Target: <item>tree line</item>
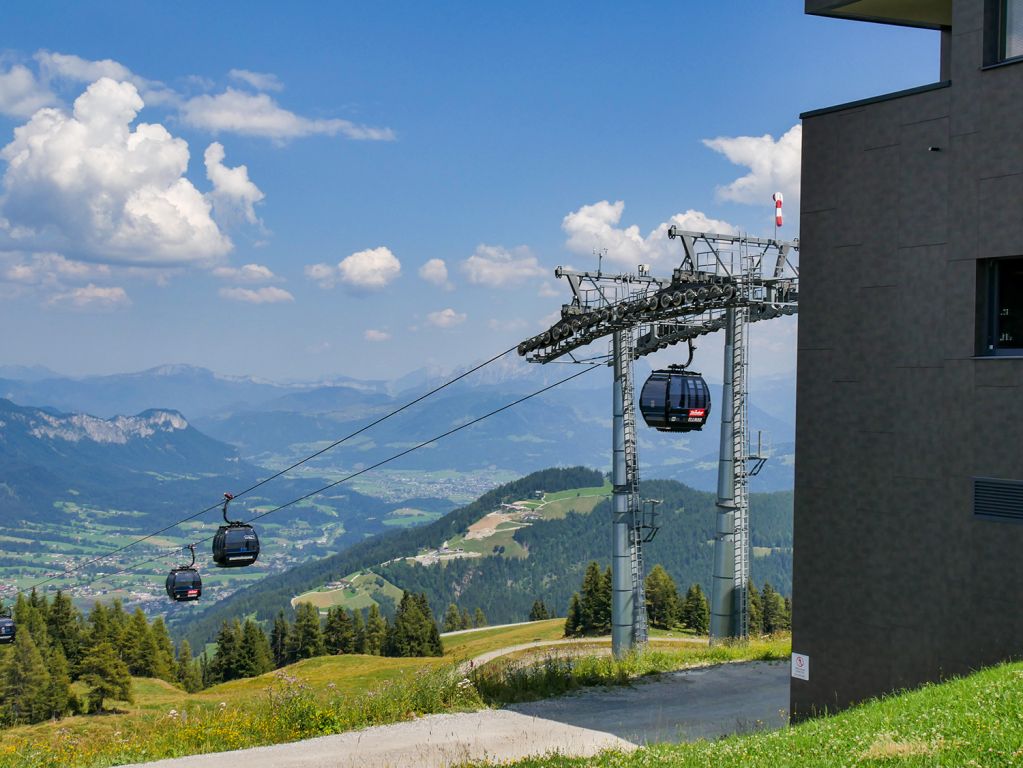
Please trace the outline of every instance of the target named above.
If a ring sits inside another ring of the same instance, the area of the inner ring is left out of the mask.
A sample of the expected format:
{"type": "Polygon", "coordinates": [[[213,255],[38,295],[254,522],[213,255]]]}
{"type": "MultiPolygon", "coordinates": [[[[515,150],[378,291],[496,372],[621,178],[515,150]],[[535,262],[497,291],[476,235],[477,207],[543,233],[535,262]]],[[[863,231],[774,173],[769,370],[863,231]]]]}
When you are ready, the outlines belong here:
{"type": "Polygon", "coordinates": [[[27,596],[19,595],[12,610],[17,628],[15,643],[0,650],[0,721],[5,725],[27,724],[71,714],[102,711],[107,700],[132,701],[131,675],[160,678],[177,684],[178,668],[172,643],[164,622],[159,617],[150,623],[140,608],[129,615],[117,599],[108,605],[96,603],[87,617],[59,590],[51,600],[33,591],[27,596]],[[81,682],[86,690],[82,698],[70,688],[73,682],[81,682]]]}
{"type": "MultiPolygon", "coordinates": [[[[656,564],[644,580],[648,621],[652,627],[671,630],[687,630],[700,635],[708,633],[710,613],[708,598],[699,583],[692,584],[682,599],[672,577],[660,564],[656,564]]],[[[602,571],[597,561],[591,561],[586,569],[580,589],[573,594],[569,604],[565,625],[565,636],[607,635],[611,630],[612,580],[610,566],[602,571]]],[[[791,629],[791,600],[782,596],[766,581],[760,591],[751,580],[747,586],[749,610],[750,635],[757,636],[791,629]]]]}
{"type": "Polygon", "coordinates": [[[296,605],[294,622],[289,621],[282,610],[274,618],[269,636],[253,619],[224,621],[216,637],[216,650],[208,663],[201,659],[198,677],[204,686],[257,675],[306,659],[327,655],[362,654],[400,657],[442,656],[443,648],[437,626],[423,594],[405,593],[396,610],[393,621],[382,615],[376,604],[372,605],[366,613],[361,610],[350,611],[340,606],[329,607],[324,621],[314,604],[303,602],[296,605]]]}

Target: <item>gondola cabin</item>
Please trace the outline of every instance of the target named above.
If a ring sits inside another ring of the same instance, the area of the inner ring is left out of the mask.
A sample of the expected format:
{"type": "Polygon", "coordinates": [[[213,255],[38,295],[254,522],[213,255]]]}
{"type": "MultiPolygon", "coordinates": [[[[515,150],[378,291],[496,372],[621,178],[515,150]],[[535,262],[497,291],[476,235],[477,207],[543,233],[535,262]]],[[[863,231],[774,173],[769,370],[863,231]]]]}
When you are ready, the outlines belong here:
{"type": "Polygon", "coordinates": [[[640,410],[647,425],[660,431],[671,432],[684,432],[701,430],[708,420],[712,408],[709,388],[700,373],[670,368],[654,371],[645,382],[640,395],[640,410]]]}
{"type": "Polygon", "coordinates": [[[259,539],[253,527],[247,524],[232,522],[227,525],[220,526],[214,538],[213,545],[213,558],[216,565],[220,567],[242,567],[250,565],[256,561],[260,550],[259,539]]]}
{"type": "Polygon", "coordinates": [[[196,601],[200,599],[202,592],[202,582],[199,572],[191,567],[174,568],[168,575],[166,581],[166,590],[169,597],[177,602],[196,601]]]}
{"type": "Polygon", "coordinates": [[[8,644],[14,642],[16,634],[16,627],[15,622],[12,618],[6,617],[0,617],[0,644],[8,644]]]}

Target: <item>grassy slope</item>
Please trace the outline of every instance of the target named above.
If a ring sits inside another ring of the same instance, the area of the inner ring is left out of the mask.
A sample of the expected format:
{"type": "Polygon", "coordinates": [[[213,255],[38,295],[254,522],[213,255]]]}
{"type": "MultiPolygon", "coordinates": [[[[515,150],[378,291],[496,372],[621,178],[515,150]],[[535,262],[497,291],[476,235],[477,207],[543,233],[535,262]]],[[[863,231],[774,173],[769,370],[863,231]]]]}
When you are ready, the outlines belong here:
{"type": "Polygon", "coordinates": [[[827,768],[857,765],[938,766],[980,766],[987,768],[1023,765],[1023,664],[1015,663],[986,669],[969,677],[874,701],[831,717],[817,719],[779,731],[727,738],[718,741],[673,745],[658,745],[629,754],[607,753],[599,757],[582,760],[555,757],[517,762],[518,768],[577,768],[599,766],[606,768],[638,768],[642,766],[662,766],[666,768],[795,768],[827,768]]]}

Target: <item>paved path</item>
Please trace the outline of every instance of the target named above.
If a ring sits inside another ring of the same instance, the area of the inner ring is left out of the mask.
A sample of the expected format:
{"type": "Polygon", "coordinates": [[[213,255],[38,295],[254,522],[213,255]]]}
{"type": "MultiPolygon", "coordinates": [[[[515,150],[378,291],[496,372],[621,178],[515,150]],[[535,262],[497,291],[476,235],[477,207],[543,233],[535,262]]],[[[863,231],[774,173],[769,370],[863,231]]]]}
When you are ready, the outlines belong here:
{"type": "Polygon", "coordinates": [[[584,758],[609,747],[629,750],[646,743],[714,738],[726,734],[783,726],[787,720],[789,667],[785,662],[756,662],[715,666],[673,673],[628,687],[585,690],[573,695],[497,710],[430,716],[413,721],[282,745],[146,763],[147,768],[446,768],[466,761],[487,760],[503,762],[555,751],[584,758]]]}

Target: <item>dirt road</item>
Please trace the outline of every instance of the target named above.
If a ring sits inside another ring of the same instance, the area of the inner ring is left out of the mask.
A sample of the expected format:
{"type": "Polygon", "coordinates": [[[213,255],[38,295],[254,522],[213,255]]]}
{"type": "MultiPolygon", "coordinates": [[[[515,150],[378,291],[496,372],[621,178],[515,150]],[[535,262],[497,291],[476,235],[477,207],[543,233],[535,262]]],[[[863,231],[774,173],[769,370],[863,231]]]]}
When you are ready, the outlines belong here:
{"type": "Polygon", "coordinates": [[[786,662],[756,662],[715,666],[673,673],[627,687],[583,691],[576,694],[498,710],[430,716],[413,721],[283,745],[160,761],[146,765],[151,768],[442,768],[475,759],[501,762],[554,752],[586,757],[609,747],[630,750],[648,742],[693,740],[764,728],[781,728],[787,721],[789,667],[786,662]]]}

